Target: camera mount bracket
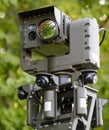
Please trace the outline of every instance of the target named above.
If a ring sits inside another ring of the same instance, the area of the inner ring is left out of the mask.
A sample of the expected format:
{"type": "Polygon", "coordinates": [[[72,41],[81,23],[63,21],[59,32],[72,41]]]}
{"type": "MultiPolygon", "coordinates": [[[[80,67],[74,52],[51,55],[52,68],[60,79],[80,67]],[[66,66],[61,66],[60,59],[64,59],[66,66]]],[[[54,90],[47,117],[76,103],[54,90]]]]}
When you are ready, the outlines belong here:
{"type": "MultiPolygon", "coordinates": [[[[92,128],[97,127],[101,125],[103,125],[102,116],[102,106],[106,103],[104,99],[97,99],[97,96],[98,90],[95,89],[82,84],[82,83],[79,78],[81,74],[81,72],[76,72],[71,74],[65,73],[61,72],[63,73],[58,73],[57,75],[49,75],[48,73],[48,78],[49,76],[52,78],[50,79],[56,80],[55,85],[58,86],[54,88],[54,86],[50,85],[49,89],[39,88],[41,87],[30,85],[25,85],[21,87],[18,88],[20,94],[22,94],[21,92],[22,88],[28,94],[27,98],[28,118],[27,122],[30,126],[35,128],[35,130],[56,130],[54,129],[61,130],[59,129],[68,130],[80,130],[78,129],[85,130],[89,130],[91,126],[92,128]],[[39,98],[43,96],[43,99],[39,98]],[[101,100],[102,100],[103,103],[101,103],[101,100]]],[[[45,73],[40,73],[40,75],[45,76],[45,73]]],[[[54,84],[54,81],[50,82],[54,84]]]]}

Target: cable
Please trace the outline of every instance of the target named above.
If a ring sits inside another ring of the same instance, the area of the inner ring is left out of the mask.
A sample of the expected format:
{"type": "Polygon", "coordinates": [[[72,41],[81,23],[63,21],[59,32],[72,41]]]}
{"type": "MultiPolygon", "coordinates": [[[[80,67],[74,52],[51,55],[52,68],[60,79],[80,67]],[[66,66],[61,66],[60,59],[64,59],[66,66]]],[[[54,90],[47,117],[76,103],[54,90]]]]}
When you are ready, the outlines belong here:
{"type": "Polygon", "coordinates": [[[43,105],[42,104],[42,103],[38,97],[36,93],[35,87],[36,81],[33,83],[33,91],[35,99],[39,102],[39,104],[43,105]]]}
{"type": "Polygon", "coordinates": [[[100,30],[99,28],[99,32],[104,31],[101,41],[100,40],[99,46],[101,46],[105,38],[106,34],[106,29],[105,28],[101,28],[100,30]]]}

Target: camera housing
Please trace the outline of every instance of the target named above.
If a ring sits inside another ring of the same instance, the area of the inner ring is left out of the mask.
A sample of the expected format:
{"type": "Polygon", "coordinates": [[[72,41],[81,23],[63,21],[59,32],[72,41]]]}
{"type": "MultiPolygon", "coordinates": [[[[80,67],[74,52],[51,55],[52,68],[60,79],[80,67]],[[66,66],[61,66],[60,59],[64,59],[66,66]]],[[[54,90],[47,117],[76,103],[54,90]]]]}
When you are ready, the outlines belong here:
{"type": "Polygon", "coordinates": [[[56,56],[65,54],[69,52],[68,41],[67,43],[68,37],[68,26],[71,21],[71,19],[61,11],[56,8],[52,6],[44,8],[21,13],[18,14],[20,26],[20,30],[22,35],[23,47],[32,51],[36,51],[35,52],[47,57],[50,56],[56,56]]]}
{"type": "Polygon", "coordinates": [[[18,14],[20,29],[22,37],[21,54],[21,66],[23,70],[30,74],[35,75],[40,72],[52,73],[62,71],[64,70],[72,72],[76,71],[92,70],[96,71],[100,66],[99,51],[99,28],[96,19],[92,18],[85,18],[77,20],[72,20],[66,15],[55,7],[54,6],[50,6],[50,7],[43,8],[25,12],[21,12],[18,14]],[[33,58],[35,55],[36,59],[34,60],[33,58]],[[38,60],[38,56],[40,57],[38,60]]]}
{"type": "Polygon", "coordinates": [[[45,8],[22,12],[18,14],[20,29],[22,38],[21,51],[21,66],[24,71],[35,76],[37,81],[32,85],[24,85],[18,88],[18,95],[19,99],[27,99],[27,107],[28,115],[27,124],[38,130],[52,130],[56,129],[59,130],[61,129],[66,130],[70,129],[75,130],[80,129],[89,130],[90,127],[94,128],[103,124],[102,121],[102,106],[106,103],[103,99],[103,105],[102,100],[97,98],[97,90],[93,88],[86,86],[88,84],[92,84],[96,83],[97,79],[96,74],[100,66],[99,47],[102,42],[99,42],[99,28],[96,19],[92,18],[85,18],[77,20],[72,20],[66,15],[55,7],[51,6],[45,8]]]}

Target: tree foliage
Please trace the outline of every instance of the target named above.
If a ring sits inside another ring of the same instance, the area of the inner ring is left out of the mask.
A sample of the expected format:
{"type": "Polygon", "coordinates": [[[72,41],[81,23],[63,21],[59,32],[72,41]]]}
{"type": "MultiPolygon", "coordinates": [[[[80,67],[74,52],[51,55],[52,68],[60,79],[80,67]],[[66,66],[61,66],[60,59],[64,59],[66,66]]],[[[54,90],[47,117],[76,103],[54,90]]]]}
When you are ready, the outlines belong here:
{"type": "MultiPolygon", "coordinates": [[[[86,17],[95,17],[98,21],[100,29],[102,27],[107,29],[107,32],[105,40],[103,44],[100,49],[101,49],[101,55],[100,53],[101,63],[101,68],[99,69],[98,76],[98,82],[94,87],[98,86],[97,87],[99,90],[99,96],[105,98],[109,99],[109,79],[108,81],[109,73],[109,48],[108,44],[109,38],[109,1],[107,0],[53,0],[39,0],[35,1],[31,0],[0,0],[0,130],[28,130],[32,129],[28,127],[26,125],[26,102],[24,101],[19,101],[17,97],[17,87],[23,84],[27,83],[31,83],[34,81],[34,77],[31,76],[22,71],[20,67],[20,49],[21,39],[19,30],[18,25],[17,13],[20,11],[25,11],[27,10],[39,8],[51,5],[53,5],[60,9],[68,15],[74,20],[86,17]]],[[[109,104],[108,104],[104,107],[103,114],[104,122],[104,126],[96,129],[99,130],[108,130],[109,128],[109,104]]]]}

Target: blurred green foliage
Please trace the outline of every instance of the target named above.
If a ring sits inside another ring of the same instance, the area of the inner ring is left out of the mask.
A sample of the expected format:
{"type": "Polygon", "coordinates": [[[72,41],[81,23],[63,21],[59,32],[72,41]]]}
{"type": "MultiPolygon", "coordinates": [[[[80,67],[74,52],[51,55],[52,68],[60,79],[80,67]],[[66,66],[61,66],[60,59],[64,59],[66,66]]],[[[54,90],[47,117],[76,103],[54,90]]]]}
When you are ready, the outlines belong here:
{"type": "MultiPolygon", "coordinates": [[[[31,76],[22,71],[20,67],[20,49],[21,39],[19,29],[18,27],[17,12],[22,11],[39,8],[51,5],[53,5],[60,9],[68,15],[74,20],[79,19],[85,17],[95,17],[98,21],[100,27],[105,27],[107,30],[107,34],[104,42],[102,46],[101,47],[101,52],[100,56],[101,60],[101,68],[99,69],[98,76],[98,82],[96,85],[99,91],[99,97],[101,97],[109,99],[109,42],[108,44],[109,38],[109,1],[107,0],[36,0],[38,1],[30,0],[0,0],[0,130],[28,130],[32,129],[30,128],[26,125],[26,112],[27,114],[26,107],[26,101],[19,101],[17,97],[17,87],[23,84],[28,83],[33,83],[35,78],[31,76]]],[[[96,129],[97,130],[108,130],[109,128],[109,104],[107,104],[104,108],[103,110],[104,126],[96,129]]]]}

